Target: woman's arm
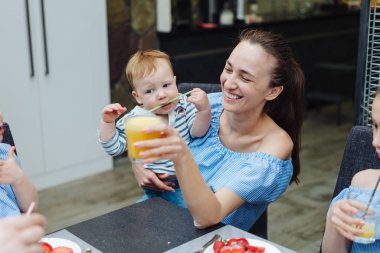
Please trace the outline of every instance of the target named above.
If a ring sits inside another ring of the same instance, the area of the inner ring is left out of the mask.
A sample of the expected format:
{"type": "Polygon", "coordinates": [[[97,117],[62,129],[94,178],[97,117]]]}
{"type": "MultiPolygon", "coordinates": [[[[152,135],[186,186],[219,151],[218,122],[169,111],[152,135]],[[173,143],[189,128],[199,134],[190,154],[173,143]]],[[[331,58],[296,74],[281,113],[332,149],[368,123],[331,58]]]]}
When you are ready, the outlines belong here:
{"type": "Polygon", "coordinates": [[[224,188],[214,194],[201,176],[197,165],[193,157],[186,144],[178,134],[176,130],[165,125],[161,125],[144,129],[147,132],[159,131],[163,133],[164,138],[148,141],[133,143],[137,147],[148,147],[152,149],[139,153],[144,158],[144,163],[150,163],[165,159],[169,159],[173,160],[176,173],[185,202],[194,219],[195,225],[200,228],[211,226],[219,222],[225,217],[245,202],[233,192],[224,188]]]}

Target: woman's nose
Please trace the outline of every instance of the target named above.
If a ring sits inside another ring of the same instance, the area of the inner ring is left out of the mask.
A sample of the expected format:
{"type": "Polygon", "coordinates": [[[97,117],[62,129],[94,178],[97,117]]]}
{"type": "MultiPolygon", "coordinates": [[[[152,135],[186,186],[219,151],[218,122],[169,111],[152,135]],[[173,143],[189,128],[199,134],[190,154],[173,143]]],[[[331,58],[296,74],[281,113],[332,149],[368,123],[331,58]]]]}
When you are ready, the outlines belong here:
{"type": "Polygon", "coordinates": [[[236,82],[236,80],[234,76],[232,75],[231,75],[227,78],[226,79],[224,84],[224,88],[229,89],[235,89],[237,87],[236,82]]]}

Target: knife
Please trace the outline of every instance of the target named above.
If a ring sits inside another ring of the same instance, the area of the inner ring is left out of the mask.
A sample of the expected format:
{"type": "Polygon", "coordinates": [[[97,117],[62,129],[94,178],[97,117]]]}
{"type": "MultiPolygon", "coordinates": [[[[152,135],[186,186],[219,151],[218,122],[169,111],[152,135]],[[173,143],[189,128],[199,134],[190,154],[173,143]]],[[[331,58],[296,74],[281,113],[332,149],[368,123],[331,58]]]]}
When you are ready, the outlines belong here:
{"type": "Polygon", "coordinates": [[[218,234],[216,234],[212,239],[207,242],[198,250],[193,253],[203,253],[207,247],[208,247],[214,243],[215,242],[221,240],[221,236],[218,234]]]}

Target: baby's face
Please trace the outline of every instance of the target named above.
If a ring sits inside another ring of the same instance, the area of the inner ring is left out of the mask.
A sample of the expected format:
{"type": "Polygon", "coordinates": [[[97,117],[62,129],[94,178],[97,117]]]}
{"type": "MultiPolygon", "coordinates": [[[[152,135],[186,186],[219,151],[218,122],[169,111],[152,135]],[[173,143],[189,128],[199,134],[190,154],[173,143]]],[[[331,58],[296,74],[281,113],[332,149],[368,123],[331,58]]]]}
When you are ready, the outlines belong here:
{"type": "MultiPolygon", "coordinates": [[[[157,106],[165,103],[174,98],[178,96],[178,91],[176,83],[176,79],[173,74],[172,70],[167,63],[162,60],[158,60],[158,63],[156,67],[156,71],[144,78],[140,80],[138,80],[134,83],[135,89],[132,93],[138,103],[142,104],[146,110],[152,109],[157,106]]],[[[178,102],[176,101],[159,109],[154,112],[157,114],[167,114],[173,110],[174,110],[178,102]]]]}
{"type": "Polygon", "coordinates": [[[374,146],[379,157],[380,159],[380,94],[376,96],[372,104],[372,113],[373,133],[373,140],[372,145],[374,146]]]}

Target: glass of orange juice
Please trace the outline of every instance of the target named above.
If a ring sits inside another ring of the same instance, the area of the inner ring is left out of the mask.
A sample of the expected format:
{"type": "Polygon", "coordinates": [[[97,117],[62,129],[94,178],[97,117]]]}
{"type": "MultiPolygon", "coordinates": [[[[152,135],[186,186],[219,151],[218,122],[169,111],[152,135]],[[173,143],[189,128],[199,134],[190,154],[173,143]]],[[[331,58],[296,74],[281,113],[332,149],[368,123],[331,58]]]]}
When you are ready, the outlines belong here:
{"type": "MultiPolygon", "coordinates": [[[[380,204],[376,201],[371,201],[370,205],[366,213],[362,210],[356,213],[353,217],[355,218],[359,218],[363,220],[363,225],[351,225],[357,228],[363,230],[363,234],[354,234],[355,242],[365,244],[373,243],[376,239],[376,235],[379,235],[380,231],[380,204]]],[[[372,194],[372,190],[366,189],[358,193],[358,191],[354,191],[350,188],[347,194],[347,198],[355,201],[362,202],[363,206],[367,206],[372,194]]],[[[376,194],[380,194],[379,192],[376,194]]],[[[375,198],[372,199],[375,200],[375,198]]]]}
{"type": "Polygon", "coordinates": [[[140,141],[154,139],[162,137],[160,132],[143,133],[142,129],[149,126],[162,124],[163,122],[159,117],[155,116],[147,116],[136,116],[128,117],[125,121],[125,129],[128,146],[128,155],[131,161],[137,163],[142,163],[142,159],[139,154],[141,152],[148,149],[146,148],[137,148],[133,146],[133,143],[140,141]]]}

